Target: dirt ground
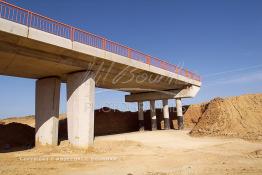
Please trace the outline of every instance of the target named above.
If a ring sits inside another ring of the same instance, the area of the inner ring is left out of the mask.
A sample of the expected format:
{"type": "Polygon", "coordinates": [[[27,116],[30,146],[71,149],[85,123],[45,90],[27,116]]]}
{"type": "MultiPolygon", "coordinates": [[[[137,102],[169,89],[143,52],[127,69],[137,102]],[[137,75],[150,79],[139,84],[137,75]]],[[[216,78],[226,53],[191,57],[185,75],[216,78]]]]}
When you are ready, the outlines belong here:
{"type": "Polygon", "coordinates": [[[198,138],[188,136],[188,131],[171,130],[167,131],[156,131],[136,132],[116,135],[96,137],[94,148],[91,148],[87,151],[71,149],[67,141],[62,141],[59,147],[41,148],[37,148],[0,154],[0,174],[10,175],[17,174],[43,174],[90,175],[114,174],[125,175],[166,175],[189,174],[262,174],[262,142],[249,142],[244,140],[231,138],[228,139],[224,138],[204,137],[198,138]]]}
{"type": "MultiPolygon", "coordinates": [[[[112,111],[106,112],[98,110],[95,111],[95,142],[93,147],[88,150],[77,150],[72,148],[67,140],[67,123],[65,114],[60,116],[59,129],[59,137],[60,145],[56,147],[48,147],[34,148],[34,129],[35,121],[34,116],[11,118],[0,120],[0,174],[11,175],[15,174],[40,175],[48,174],[85,175],[100,175],[104,174],[125,175],[156,175],[221,174],[262,174],[262,94],[250,94],[237,97],[217,98],[206,103],[187,106],[183,106],[186,131],[181,131],[177,130],[176,112],[174,108],[170,108],[170,120],[172,130],[164,131],[166,130],[138,132],[138,119],[137,112],[130,112],[112,111]]],[[[163,129],[163,112],[157,108],[158,124],[158,129],[163,129]]],[[[145,111],[145,128],[150,129],[151,124],[150,111],[145,111]]]]}

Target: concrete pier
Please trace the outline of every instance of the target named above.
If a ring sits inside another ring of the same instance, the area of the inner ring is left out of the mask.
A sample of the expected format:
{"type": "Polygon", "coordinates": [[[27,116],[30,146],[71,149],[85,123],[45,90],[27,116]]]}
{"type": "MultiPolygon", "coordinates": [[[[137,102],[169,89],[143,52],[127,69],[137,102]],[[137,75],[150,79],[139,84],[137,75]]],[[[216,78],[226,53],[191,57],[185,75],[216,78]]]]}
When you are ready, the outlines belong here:
{"type": "Polygon", "coordinates": [[[176,103],[177,113],[178,129],[180,130],[184,129],[184,124],[183,121],[184,123],[183,114],[182,107],[182,103],[181,99],[176,99],[176,103]]]}
{"type": "Polygon", "coordinates": [[[95,86],[94,73],[90,71],[82,71],[84,72],[79,72],[68,75],[67,84],[67,108],[68,130],[68,139],[71,145],[78,148],[84,148],[84,149],[93,144],[94,136],[94,116],[95,94],[95,86]]]}
{"type": "Polygon", "coordinates": [[[60,90],[60,83],[61,85],[60,79],[53,77],[52,78],[48,78],[40,79],[36,81],[36,90],[35,119],[36,122],[35,127],[35,133],[36,131],[35,140],[35,144],[36,146],[41,145],[57,145],[58,143],[58,134],[59,112],[60,90]]]}
{"type": "Polygon", "coordinates": [[[156,117],[155,102],[156,101],[152,100],[150,102],[150,109],[151,119],[151,123],[152,131],[155,130],[157,130],[157,124],[156,117]]]}
{"type": "Polygon", "coordinates": [[[143,102],[138,102],[138,115],[139,125],[139,129],[140,131],[144,131],[144,115],[143,106],[143,102]]]}
{"type": "Polygon", "coordinates": [[[166,130],[170,129],[170,125],[169,112],[168,99],[164,99],[163,101],[162,99],[163,106],[163,110],[164,122],[164,126],[165,130],[166,130]]]}

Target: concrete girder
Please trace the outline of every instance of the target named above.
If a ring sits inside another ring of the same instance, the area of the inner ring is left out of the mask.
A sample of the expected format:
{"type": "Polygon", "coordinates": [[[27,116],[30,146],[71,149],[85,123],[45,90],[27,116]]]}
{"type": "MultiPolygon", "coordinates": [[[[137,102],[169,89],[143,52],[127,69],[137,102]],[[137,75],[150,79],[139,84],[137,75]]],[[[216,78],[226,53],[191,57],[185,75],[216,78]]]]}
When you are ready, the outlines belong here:
{"type": "Polygon", "coordinates": [[[186,98],[191,98],[196,96],[200,89],[200,87],[193,85],[192,85],[182,89],[177,90],[161,91],[148,92],[140,93],[134,93],[130,95],[126,95],[125,97],[125,101],[128,102],[146,101],[155,100],[169,99],[186,98]]]}

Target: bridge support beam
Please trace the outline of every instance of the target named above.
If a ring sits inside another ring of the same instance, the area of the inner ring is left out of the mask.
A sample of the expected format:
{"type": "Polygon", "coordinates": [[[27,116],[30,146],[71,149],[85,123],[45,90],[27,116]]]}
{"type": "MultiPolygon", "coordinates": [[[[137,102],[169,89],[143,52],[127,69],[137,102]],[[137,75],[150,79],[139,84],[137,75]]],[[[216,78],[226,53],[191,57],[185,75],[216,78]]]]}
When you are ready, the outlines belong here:
{"type": "Polygon", "coordinates": [[[170,125],[169,112],[168,100],[167,99],[163,99],[165,100],[162,100],[163,106],[163,110],[164,122],[164,126],[165,130],[169,130],[170,129],[170,125]]]}
{"type": "Polygon", "coordinates": [[[180,98],[178,99],[176,99],[176,105],[177,111],[177,115],[178,129],[180,130],[184,129],[184,122],[183,115],[182,106],[182,102],[180,98]]]}
{"type": "Polygon", "coordinates": [[[35,144],[36,146],[43,145],[57,145],[58,143],[58,134],[59,112],[60,90],[60,83],[61,85],[60,79],[53,77],[51,78],[46,78],[37,80],[36,85],[36,99],[35,112],[36,110],[35,116],[36,124],[35,128],[36,133],[35,138],[35,144]]]}
{"type": "Polygon", "coordinates": [[[182,89],[173,90],[161,91],[148,92],[136,93],[131,93],[130,95],[126,95],[125,97],[125,101],[128,102],[147,101],[153,100],[168,99],[188,98],[192,98],[196,96],[200,89],[200,87],[193,85],[185,87],[182,89]]]}
{"type": "Polygon", "coordinates": [[[156,101],[152,100],[150,102],[150,107],[151,121],[151,125],[152,131],[157,130],[157,124],[156,115],[155,102],[156,101]]]}
{"type": "Polygon", "coordinates": [[[68,138],[71,145],[77,148],[82,148],[84,149],[93,144],[94,136],[94,116],[95,94],[95,86],[94,73],[90,71],[82,71],[84,72],[79,72],[68,75],[67,86],[67,109],[68,131],[68,138]]]}
{"type": "Polygon", "coordinates": [[[143,106],[143,102],[141,101],[139,102],[138,103],[138,115],[139,127],[139,131],[144,131],[144,115],[143,106]]]}

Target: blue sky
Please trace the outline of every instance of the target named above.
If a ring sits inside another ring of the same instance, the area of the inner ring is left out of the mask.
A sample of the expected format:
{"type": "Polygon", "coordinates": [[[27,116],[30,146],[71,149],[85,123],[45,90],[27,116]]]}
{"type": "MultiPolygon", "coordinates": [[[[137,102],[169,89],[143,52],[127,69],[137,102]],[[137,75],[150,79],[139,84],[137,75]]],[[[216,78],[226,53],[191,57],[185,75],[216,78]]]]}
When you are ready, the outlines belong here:
{"type": "MultiPolygon", "coordinates": [[[[41,1],[29,0],[24,1],[6,0],[9,2],[60,21],[105,37],[123,44],[168,61],[168,62],[181,65],[201,75],[203,79],[203,86],[200,92],[196,98],[184,100],[184,103],[189,104],[207,101],[218,96],[222,97],[239,95],[249,93],[261,93],[262,87],[262,1],[258,0],[167,0],[95,0],[91,1],[83,0],[77,0],[73,1],[65,0],[56,1],[50,0],[41,1]]],[[[34,113],[34,106],[35,80],[0,76],[0,117],[28,115],[34,113]]],[[[112,91],[105,91],[97,88],[96,101],[96,107],[107,106],[110,104],[120,104],[121,108],[124,106],[124,93],[112,91]]],[[[62,85],[61,94],[61,112],[65,112],[66,108],[65,85],[62,85]]],[[[173,100],[169,103],[174,104],[173,100]]]]}

